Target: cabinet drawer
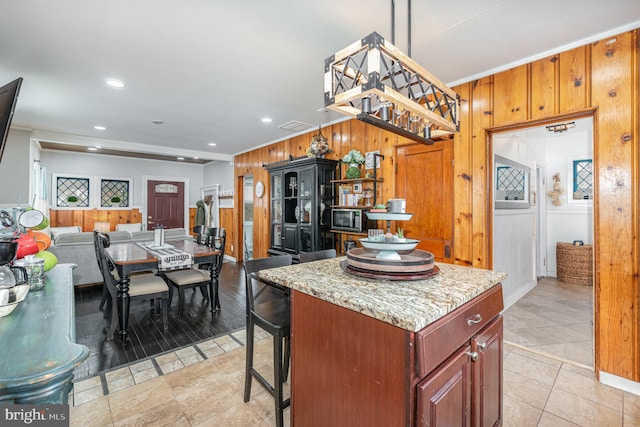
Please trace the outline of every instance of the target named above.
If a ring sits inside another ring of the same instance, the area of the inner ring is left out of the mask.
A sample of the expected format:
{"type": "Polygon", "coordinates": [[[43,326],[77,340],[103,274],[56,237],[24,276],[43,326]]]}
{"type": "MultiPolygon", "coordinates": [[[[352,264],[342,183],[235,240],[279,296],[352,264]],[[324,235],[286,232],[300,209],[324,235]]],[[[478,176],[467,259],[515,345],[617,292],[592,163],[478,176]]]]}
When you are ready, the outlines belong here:
{"type": "Polygon", "coordinates": [[[499,284],[416,333],[415,339],[416,347],[416,365],[419,377],[423,377],[434,369],[485,326],[500,313],[503,307],[502,286],[499,284]]]}

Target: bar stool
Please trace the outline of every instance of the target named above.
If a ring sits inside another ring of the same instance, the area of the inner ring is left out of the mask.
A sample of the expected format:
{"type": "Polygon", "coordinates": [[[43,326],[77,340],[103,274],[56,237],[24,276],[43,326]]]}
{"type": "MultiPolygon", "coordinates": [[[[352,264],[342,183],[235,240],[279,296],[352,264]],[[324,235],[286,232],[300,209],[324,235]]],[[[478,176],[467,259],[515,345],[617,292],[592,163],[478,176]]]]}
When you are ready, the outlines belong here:
{"type": "Polygon", "coordinates": [[[290,399],[283,400],[283,383],[286,382],[289,368],[290,344],[290,308],[288,295],[277,291],[272,287],[259,281],[253,274],[265,269],[275,268],[292,264],[292,255],[283,255],[266,258],[247,260],[243,263],[245,275],[247,306],[246,363],[244,401],[248,402],[250,398],[252,379],[254,378],[274,397],[275,405],[276,426],[281,427],[283,423],[283,410],[290,405],[290,399]],[[256,325],[273,336],[273,344],[274,384],[272,385],[253,367],[254,345],[254,329],[256,325]]]}

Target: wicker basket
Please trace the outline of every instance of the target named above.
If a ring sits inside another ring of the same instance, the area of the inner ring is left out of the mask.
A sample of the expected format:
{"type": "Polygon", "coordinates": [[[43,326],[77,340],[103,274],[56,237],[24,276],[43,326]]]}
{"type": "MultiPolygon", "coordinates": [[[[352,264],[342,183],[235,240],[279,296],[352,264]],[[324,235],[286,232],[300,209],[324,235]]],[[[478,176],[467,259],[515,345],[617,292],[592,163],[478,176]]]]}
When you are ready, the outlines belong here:
{"type": "Polygon", "coordinates": [[[577,246],[570,243],[558,242],[556,249],[557,275],[558,280],[571,284],[586,286],[593,286],[593,265],[592,244],[577,246]]]}

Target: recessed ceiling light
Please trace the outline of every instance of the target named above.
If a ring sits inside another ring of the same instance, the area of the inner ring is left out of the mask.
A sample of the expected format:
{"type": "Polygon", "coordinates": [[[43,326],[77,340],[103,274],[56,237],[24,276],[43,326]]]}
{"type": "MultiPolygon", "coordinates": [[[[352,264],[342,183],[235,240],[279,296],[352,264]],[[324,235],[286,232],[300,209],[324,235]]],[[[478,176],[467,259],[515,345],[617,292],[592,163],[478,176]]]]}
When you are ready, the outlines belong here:
{"type": "Polygon", "coordinates": [[[272,121],[272,119],[268,117],[265,117],[260,120],[264,123],[271,123],[272,121]]]}
{"type": "Polygon", "coordinates": [[[95,128],[93,129],[102,131],[106,130],[106,127],[97,125],[93,127],[95,128]]]}
{"type": "Polygon", "coordinates": [[[107,85],[114,88],[123,88],[125,87],[125,83],[123,81],[116,79],[107,79],[106,82],[107,85]]]}
{"type": "Polygon", "coordinates": [[[197,157],[194,157],[192,158],[196,160],[200,158],[196,156],[197,157]]]}
{"type": "Polygon", "coordinates": [[[152,123],[158,125],[162,124],[165,122],[162,120],[152,120],[152,123]]]}
{"type": "Polygon", "coordinates": [[[209,146],[216,146],[217,144],[213,142],[208,143],[209,146]]]}
{"type": "Polygon", "coordinates": [[[101,146],[97,145],[96,144],[95,148],[99,149],[103,148],[101,146]]]}
{"type": "Polygon", "coordinates": [[[88,147],[88,151],[98,151],[98,148],[92,147],[88,147]]]}
{"type": "Polygon", "coordinates": [[[177,157],[177,160],[184,160],[184,157],[177,157]]]}

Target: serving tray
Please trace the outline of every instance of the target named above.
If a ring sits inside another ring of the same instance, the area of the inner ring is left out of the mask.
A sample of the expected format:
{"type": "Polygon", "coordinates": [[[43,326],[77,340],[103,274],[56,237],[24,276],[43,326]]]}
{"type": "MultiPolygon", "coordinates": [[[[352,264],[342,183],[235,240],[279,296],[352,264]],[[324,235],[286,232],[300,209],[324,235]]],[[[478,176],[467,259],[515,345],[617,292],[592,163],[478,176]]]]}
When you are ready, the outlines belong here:
{"type": "Polygon", "coordinates": [[[424,272],[407,273],[387,272],[368,270],[362,269],[349,265],[347,259],[340,262],[341,268],[347,273],[355,276],[372,279],[394,281],[404,281],[421,280],[436,276],[440,271],[438,267],[434,266],[432,270],[424,272]]]}

